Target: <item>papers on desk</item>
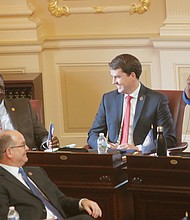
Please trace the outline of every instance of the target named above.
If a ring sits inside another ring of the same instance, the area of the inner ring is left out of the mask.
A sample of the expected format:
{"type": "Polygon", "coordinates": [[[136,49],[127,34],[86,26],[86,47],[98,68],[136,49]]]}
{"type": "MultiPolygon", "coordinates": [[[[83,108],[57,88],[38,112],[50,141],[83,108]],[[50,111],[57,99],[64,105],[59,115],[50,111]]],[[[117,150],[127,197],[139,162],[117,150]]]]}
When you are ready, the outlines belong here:
{"type": "Polygon", "coordinates": [[[47,149],[43,151],[45,152],[55,152],[60,148],[53,148],[51,149],[47,149]]]}
{"type": "Polygon", "coordinates": [[[44,150],[44,152],[55,152],[61,150],[63,148],[75,148],[76,146],[76,144],[70,144],[68,145],[58,147],[60,148],[56,148],[48,149],[44,150]]]}
{"type": "Polygon", "coordinates": [[[73,152],[88,152],[88,150],[82,147],[76,147],[76,144],[69,144],[71,145],[62,146],[56,151],[61,151],[64,152],[62,151],[73,152]]]}
{"type": "Polygon", "coordinates": [[[72,148],[75,148],[76,146],[76,144],[71,144],[63,146],[59,147],[61,148],[66,147],[72,148]]]}

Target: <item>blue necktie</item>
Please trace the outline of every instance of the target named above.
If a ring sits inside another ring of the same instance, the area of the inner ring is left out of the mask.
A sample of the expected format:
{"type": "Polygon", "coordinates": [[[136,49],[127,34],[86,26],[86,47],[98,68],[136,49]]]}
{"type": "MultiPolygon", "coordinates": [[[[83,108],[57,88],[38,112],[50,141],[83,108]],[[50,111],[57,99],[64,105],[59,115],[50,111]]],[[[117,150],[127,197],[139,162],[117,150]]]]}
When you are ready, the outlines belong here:
{"type": "Polygon", "coordinates": [[[36,186],[30,181],[25,172],[23,168],[19,168],[19,173],[21,173],[21,174],[23,178],[23,179],[34,194],[43,202],[44,206],[48,208],[57,218],[59,220],[64,220],[64,219],[55,207],[47,200],[36,186]]]}

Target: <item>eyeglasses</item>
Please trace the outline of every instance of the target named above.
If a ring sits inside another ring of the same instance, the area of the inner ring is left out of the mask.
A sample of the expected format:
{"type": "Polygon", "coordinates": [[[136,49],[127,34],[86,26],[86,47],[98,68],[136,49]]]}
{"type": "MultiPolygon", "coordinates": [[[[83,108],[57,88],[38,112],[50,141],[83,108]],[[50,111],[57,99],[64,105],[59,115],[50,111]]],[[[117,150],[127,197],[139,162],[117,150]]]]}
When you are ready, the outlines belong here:
{"type": "Polygon", "coordinates": [[[4,150],[3,153],[6,152],[7,149],[9,148],[13,149],[14,148],[25,148],[26,144],[21,144],[23,145],[9,147],[4,150]]]}

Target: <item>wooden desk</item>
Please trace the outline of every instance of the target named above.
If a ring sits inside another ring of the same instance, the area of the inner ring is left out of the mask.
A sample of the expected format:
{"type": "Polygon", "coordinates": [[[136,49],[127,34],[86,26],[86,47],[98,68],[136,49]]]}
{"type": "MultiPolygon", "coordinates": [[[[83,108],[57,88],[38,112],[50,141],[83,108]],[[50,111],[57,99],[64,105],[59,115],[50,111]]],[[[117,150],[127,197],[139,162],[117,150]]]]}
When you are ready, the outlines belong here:
{"type": "Polygon", "coordinates": [[[29,161],[26,165],[40,166],[44,168],[50,178],[66,195],[74,197],[86,197],[93,200],[97,201],[101,207],[103,211],[103,217],[100,219],[107,220],[131,220],[133,211],[130,194],[128,196],[127,187],[127,174],[125,169],[123,169],[126,165],[122,161],[121,155],[118,153],[111,153],[104,155],[100,155],[96,153],[83,153],[61,152],[56,153],[34,152],[28,152],[29,161]]]}
{"type": "Polygon", "coordinates": [[[134,199],[135,216],[135,220],[179,220],[185,216],[185,212],[188,211],[190,214],[190,158],[174,157],[163,157],[141,156],[127,156],[127,160],[128,186],[128,191],[132,192],[134,199]]]}

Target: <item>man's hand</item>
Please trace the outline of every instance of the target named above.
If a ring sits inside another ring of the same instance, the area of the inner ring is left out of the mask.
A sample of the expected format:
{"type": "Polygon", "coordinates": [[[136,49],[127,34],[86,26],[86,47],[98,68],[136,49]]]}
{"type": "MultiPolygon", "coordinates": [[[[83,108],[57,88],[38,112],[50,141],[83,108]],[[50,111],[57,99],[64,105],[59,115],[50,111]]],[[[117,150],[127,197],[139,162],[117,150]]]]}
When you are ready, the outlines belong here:
{"type": "Polygon", "coordinates": [[[121,149],[126,150],[124,149],[128,150],[129,150],[129,149],[138,151],[139,150],[138,147],[134,146],[135,145],[126,144],[122,144],[120,145],[119,145],[117,149],[121,149]]]}
{"type": "Polygon", "coordinates": [[[59,140],[57,136],[53,136],[52,141],[49,141],[49,147],[56,148],[60,146],[59,140]]]}
{"type": "Polygon", "coordinates": [[[109,148],[114,149],[118,149],[129,150],[129,149],[138,151],[139,149],[139,148],[133,145],[127,144],[123,144],[117,145],[119,144],[111,143],[109,141],[109,148]]]}
{"type": "Polygon", "coordinates": [[[189,75],[186,81],[186,84],[185,93],[188,99],[190,99],[190,75],[189,75]]]}
{"type": "Polygon", "coordinates": [[[113,149],[117,149],[118,145],[119,144],[115,143],[108,142],[108,148],[113,149]]]}
{"type": "Polygon", "coordinates": [[[86,199],[82,199],[82,200],[81,204],[84,209],[85,210],[86,210],[88,214],[92,216],[93,218],[97,218],[102,216],[102,212],[100,208],[96,202],[86,199]]]}

